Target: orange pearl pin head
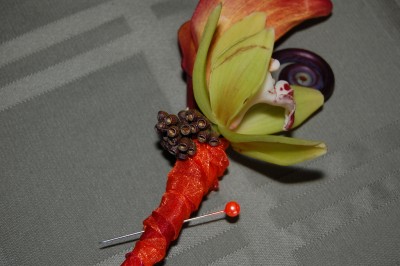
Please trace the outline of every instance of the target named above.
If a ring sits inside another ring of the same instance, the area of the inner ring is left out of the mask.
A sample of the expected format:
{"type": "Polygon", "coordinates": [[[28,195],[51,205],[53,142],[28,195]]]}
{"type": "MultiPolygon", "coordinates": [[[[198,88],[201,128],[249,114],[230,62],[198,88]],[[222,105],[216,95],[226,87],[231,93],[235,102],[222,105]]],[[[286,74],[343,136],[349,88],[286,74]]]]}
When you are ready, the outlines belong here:
{"type": "Polygon", "coordinates": [[[226,205],[224,211],[227,216],[231,217],[235,217],[239,215],[240,213],[240,206],[237,202],[233,201],[226,203],[226,205]]]}

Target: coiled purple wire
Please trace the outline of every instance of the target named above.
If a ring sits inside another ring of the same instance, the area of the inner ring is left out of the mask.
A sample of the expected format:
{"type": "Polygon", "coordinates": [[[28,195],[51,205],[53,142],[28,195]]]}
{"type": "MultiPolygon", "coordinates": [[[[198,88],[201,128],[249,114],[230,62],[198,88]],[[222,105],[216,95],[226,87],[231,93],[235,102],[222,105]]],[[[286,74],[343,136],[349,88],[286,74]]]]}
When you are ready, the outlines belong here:
{"type": "Polygon", "coordinates": [[[279,73],[279,80],[286,80],[291,84],[314,88],[320,91],[324,96],[325,103],[332,95],[334,88],[334,75],[332,70],[328,63],[320,56],[310,51],[296,48],[289,48],[274,52],[271,58],[277,59],[283,67],[279,73]]]}

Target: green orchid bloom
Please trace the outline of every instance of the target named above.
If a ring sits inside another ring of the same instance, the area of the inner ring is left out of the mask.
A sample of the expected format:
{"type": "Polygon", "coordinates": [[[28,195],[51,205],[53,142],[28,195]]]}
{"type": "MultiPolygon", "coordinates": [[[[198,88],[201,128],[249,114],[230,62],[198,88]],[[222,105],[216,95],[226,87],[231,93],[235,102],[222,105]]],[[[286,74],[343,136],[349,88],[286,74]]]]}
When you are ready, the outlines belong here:
{"type": "Polygon", "coordinates": [[[320,156],[326,153],[326,145],[319,141],[312,141],[286,137],[273,134],[298,126],[323,105],[324,99],[322,94],[315,89],[296,86],[291,86],[285,81],[274,82],[270,72],[276,69],[276,60],[271,59],[274,42],[274,29],[265,27],[266,15],[262,12],[255,12],[235,23],[213,43],[213,37],[217,29],[222,6],[218,5],[209,16],[198,48],[193,71],[193,86],[195,99],[201,111],[213,124],[213,128],[221,134],[230,142],[233,149],[242,154],[261,160],[280,165],[291,165],[320,156]]]}

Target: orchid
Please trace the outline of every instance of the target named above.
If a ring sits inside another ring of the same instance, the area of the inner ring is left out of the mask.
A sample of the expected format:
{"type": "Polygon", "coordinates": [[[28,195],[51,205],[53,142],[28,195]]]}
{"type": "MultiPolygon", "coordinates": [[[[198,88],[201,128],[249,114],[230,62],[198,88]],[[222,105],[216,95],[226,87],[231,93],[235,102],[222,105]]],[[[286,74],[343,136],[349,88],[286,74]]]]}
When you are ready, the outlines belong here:
{"type": "MultiPolygon", "coordinates": [[[[190,40],[181,35],[189,28],[186,23],[181,28],[179,37],[184,56],[182,65],[188,74],[192,73],[194,94],[198,107],[213,124],[214,129],[229,140],[233,149],[245,155],[279,165],[289,165],[317,157],[326,153],[325,143],[280,136],[275,134],[299,126],[313,113],[323,105],[324,99],[321,93],[314,89],[290,85],[285,81],[275,82],[270,73],[279,67],[279,62],[271,58],[274,41],[286,31],[307,17],[326,15],[331,11],[330,1],[307,1],[314,3],[319,2],[321,7],[312,9],[308,4],[308,11],[296,16],[295,12],[289,8],[282,7],[282,2],[287,5],[289,1],[262,1],[271,7],[264,12],[262,4],[261,12],[254,10],[251,0],[244,8],[243,1],[230,0],[211,8],[210,1],[200,1],[189,26],[192,33],[190,40]],[[277,19],[279,12],[277,3],[281,3],[280,8],[289,17],[283,22],[277,19]],[[271,24],[268,14],[276,21],[271,24]],[[238,16],[231,16],[234,9],[238,16]],[[243,9],[237,6],[241,1],[243,9]],[[191,56],[196,54],[195,61],[191,56]]],[[[299,1],[290,1],[292,9],[299,6],[299,1]]]]}

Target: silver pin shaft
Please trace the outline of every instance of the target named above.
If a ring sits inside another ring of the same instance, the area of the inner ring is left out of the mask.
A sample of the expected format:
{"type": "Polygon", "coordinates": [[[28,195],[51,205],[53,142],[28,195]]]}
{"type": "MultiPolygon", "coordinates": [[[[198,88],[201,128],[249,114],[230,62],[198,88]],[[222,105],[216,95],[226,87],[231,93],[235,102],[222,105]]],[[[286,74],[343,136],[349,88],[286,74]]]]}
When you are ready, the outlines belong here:
{"type": "MultiPolygon", "coordinates": [[[[131,238],[135,236],[141,234],[145,231],[137,231],[139,232],[132,233],[117,237],[106,240],[99,242],[100,246],[100,248],[103,248],[109,246],[114,245],[128,241],[130,237],[131,238]]],[[[224,210],[220,210],[222,211],[219,211],[207,214],[192,218],[184,220],[184,224],[185,223],[208,217],[211,216],[221,214],[226,212],[224,210]]]]}

